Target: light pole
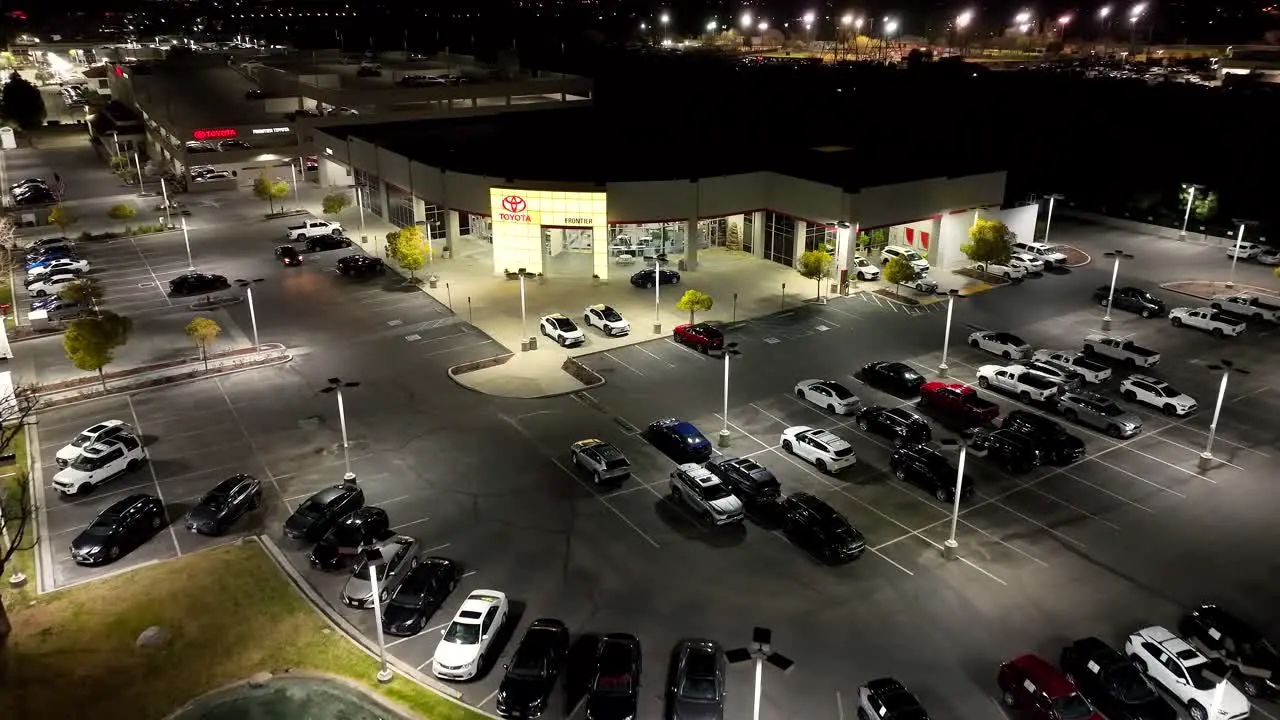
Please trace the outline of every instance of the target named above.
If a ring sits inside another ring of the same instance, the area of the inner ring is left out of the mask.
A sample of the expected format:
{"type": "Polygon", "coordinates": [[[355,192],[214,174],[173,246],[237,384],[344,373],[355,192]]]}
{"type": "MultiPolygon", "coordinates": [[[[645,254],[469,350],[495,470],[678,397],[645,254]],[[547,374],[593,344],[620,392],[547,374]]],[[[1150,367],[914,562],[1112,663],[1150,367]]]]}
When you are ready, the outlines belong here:
{"type": "Polygon", "coordinates": [[[1139,20],[1142,16],[1147,6],[1145,2],[1141,2],[1134,5],[1131,9],[1129,14],[1130,32],[1130,47],[1136,42],[1136,26],[1139,20]]]}
{"type": "Polygon", "coordinates": [[[1216,364],[1205,365],[1206,369],[1216,372],[1222,372],[1222,376],[1211,423],[1209,429],[1208,438],[1205,449],[1200,455],[1198,464],[1201,470],[1208,470],[1212,465],[1214,458],[1212,451],[1222,407],[1224,400],[1229,378],[1232,372],[1244,375],[1250,374],[1249,370],[1236,366],[1234,362],[1223,358],[1216,364]]]}
{"type": "Polygon", "coordinates": [[[740,26],[743,31],[749,31],[753,23],[753,15],[749,12],[743,12],[740,18],[740,26]]]}
{"type": "Polygon", "coordinates": [[[965,37],[966,28],[971,24],[973,17],[973,12],[967,9],[957,17],[955,23],[959,37],[957,39],[959,42],[962,57],[967,55],[967,44],[960,39],[965,37]]]}
{"type": "Polygon", "coordinates": [[[374,616],[379,650],[379,669],[375,677],[379,683],[388,683],[393,679],[394,675],[388,665],[386,652],[385,637],[383,631],[381,601],[378,574],[379,570],[385,567],[383,555],[377,546],[364,548],[363,554],[370,575],[373,597],[374,616]]]}
{"type": "Polygon", "coordinates": [[[525,285],[526,276],[530,274],[526,268],[518,268],[518,274],[520,295],[522,344],[527,343],[530,337],[527,331],[526,300],[525,285]]]}
{"type": "Polygon", "coordinates": [[[190,245],[188,229],[186,218],[182,216],[181,221],[181,226],[183,233],[184,243],[188,257],[190,270],[194,270],[195,268],[190,245]]]}
{"type": "Polygon", "coordinates": [[[342,440],[342,447],[344,459],[345,471],[343,478],[344,483],[356,483],[356,474],[352,472],[350,463],[348,438],[345,417],[345,410],[343,396],[343,389],[358,387],[360,382],[345,382],[338,378],[328,378],[328,385],[318,391],[325,394],[336,393],[342,440]]]}
{"type": "Polygon", "coordinates": [[[667,12],[663,12],[660,16],[659,20],[662,28],[662,43],[666,44],[668,39],[667,36],[667,29],[671,18],[667,12]]]}
{"type": "Polygon", "coordinates": [[[958,555],[958,542],[956,538],[959,511],[963,488],[964,471],[967,454],[967,443],[964,439],[941,438],[938,442],[944,446],[959,446],[959,452],[953,502],[952,514],[950,520],[950,529],[948,538],[944,543],[944,555],[949,559],[955,559],[958,555]]]}
{"type": "Polygon", "coordinates": [[[742,354],[737,350],[738,342],[730,342],[724,344],[722,353],[724,365],[723,394],[723,427],[719,434],[718,443],[720,447],[728,447],[730,443],[729,419],[728,415],[729,403],[729,374],[730,357],[742,354]]]}
{"type": "Polygon", "coordinates": [[[786,674],[794,668],[794,661],[778,653],[772,652],[771,639],[772,633],[770,629],[758,626],[753,628],[752,641],[749,647],[732,649],[725,651],[726,660],[732,664],[740,664],[753,661],[755,665],[754,700],[753,705],[753,720],[760,720],[763,668],[766,662],[786,674]]]}
{"type": "Polygon", "coordinates": [[[1234,288],[1235,282],[1236,268],[1242,245],[1246,226],[1252,224],[1251,220],[1234,219],[1233,221],[1239,225],[1236,242],[1233,248],[1229,280],[1226,284],[1226,288],[1234,288]]]}
{"type": "Polygon", "coordinates": [[[949,350],[949,342],[952,323],[954,304],[954,300],[961,295],[958,289],[950,289],[944,293],[939,291],[938,295],[947,295],[947,310],[944,335],[944,343],[941,363],[938,368],[939,377],[945,378],[948,377],[949,369],[947,362],[949,350]]]}
{"type": "Polygon", "coordinates": [[[365,217],[363,205],[363,200],[360,185],[354,186],[356,204],[358,208],[361,237],[362,244],[367,242],[367,238],[365,226],[365,217]]]}
{"type": "Polygon", "coordinates": [[[888,60],[888,48],[887,46],[890,38],[898,30],[898,22],[895,20],[890,20],[886,18],[883,30],[883,34],[885,46],[885,59],[888,60]]]}
{"type": "Polygon", "coordinates": [[[252,290],[252,284],[263,282],[265,278],[257,278],[252,280],[238,279],[234,281],[237,285],[246,289],[246,294],[249,307],[254,346],[255,351],[260,348],[259,336],[252,290]]]}
{"type": "Polygon", "coordinates": [[[1071,21],[1073,19],[1071,15],[1067,14],[1058,18],[1058,23],[1060,27],[1060,43],[1065,44],[1065,34],[1068,25],[1071,21]]]}
{"type": "Polygon", "coordinates": [[[299,210],[302,209],[300,198],[300,192],[297,179],[297,172],[294,163],[291,161],[289,165],[291,172],[291,178],[295,195],[295,201],[297,204],[299,210]]]}
{"type": "Polygon", "coordinates": [[[119,157],[121,154],[120,146],[118,136],[118,131],[113,130],[112,133],[113,135],[114,153],[116,157],[119,157]]]}
{"type": "Polygon", "coordinates": [[[655,320],[653,326],[653,330],[654,334],[662,334],[660,315],[660,297],[661,275],[661,253],[655,259],[654,275],[655,305],[655,320]]]}
{"type": "Polygon", "coordinates": [[[718,27],[718,23],[714,20],[710,20],[706,26],[706,31],[710,37],[714,37],[715,32],[718,27]]]}
{"type": "Polygon", "coordinates": [[[811,46],[814,40],[813,27],[816,20],[816,14],[812,11],[807,11],[802,18],[806,32],[806,41],[811,46]]]}
{"type": "Polygon", "coordinates": [[[1098,12],[1099,21],[1102,27],[1101,30],[1103,42],[1103,57],[1107,57],[1110,27],[1110,17],[1112,10],[1112,6],[1108,5],[1100,8],[1098,12]]]}
{"type": "Polygon", "coordinates": [[[1112,320],[1110,312],[1113,302],[1117,282],[1119,265],[1122,259],[1134,259],[1135,256],[1124,251],[1117,249],[1117,250],[1105,252],[1105,256],[1114,258],[1113,271],[1104,316],[1102,320],[1102,331],[1110,331],[1112,324],[1112,320]]]}
{"type": "Polygon", "coordinates": [[[162,200],[166,215],[166,229],[173,227],[171,219],[171,209],[168,201],[166,184],[163,176],[160,180],[160,182],[162,193],[162,200]]]}
{"type": "Polygon", "coordinates": [[[1185,240],[1190,216],[1192,212],[1193,204],[1197,189],[1203,188],[1203,186],[1192,183],[1184,183],[1183,186],[1188,192],[1187,202],[1184,214],[1184,219],[1180,233],[1179,239],[1185,240]]]}
{"type": "Polygon", "coordinates": [[[1049,195],[1049,208],[1046,223],[1045,233],[1041,241],[1048,244],[1049,234],[1055,204],[1057,199],[1063,198],[1063,196],[1055,193],[1049,195]]]}
{"type": "Polygon", "coordinates": [[[140,159],[139,155],[136,151],[133,153],[135,164],[135,166],[138,178],[139,196],[145,195],[142,167],[140,163],[140,159]]]}

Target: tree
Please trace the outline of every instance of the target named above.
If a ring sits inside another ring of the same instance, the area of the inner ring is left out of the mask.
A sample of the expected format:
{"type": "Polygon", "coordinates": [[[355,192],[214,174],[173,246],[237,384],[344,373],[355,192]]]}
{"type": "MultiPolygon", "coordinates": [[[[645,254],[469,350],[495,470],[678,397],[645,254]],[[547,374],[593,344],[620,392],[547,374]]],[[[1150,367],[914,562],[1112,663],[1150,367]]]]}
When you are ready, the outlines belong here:
{"type": "Polygon", "coordinates": [[[102,288],[93,279],[83,278],[75,282],[69,284],[58,291],[58,297],[65,301],[79,305],[96,307],[97,303],[103,298],[102,288]]]}
{"type": "Polygon", "coordinates": [[[3,96],[0,100],[0,112],[6,118],[13,121],[21,128],[28,131],[37,129],[43,125],[47,115],[47,110],[40,90],[34,85],[20,76],[17,72],[12,72],[3,89],[3,96]]]}
{"type": "Polygon", "coordinates": [[[186,334],[197,344],[206,370],[208,370],[208,346],[222,331],[221,326],[213,319],[203,316],[197,316],[191,320],[185,329],[186,334]]]}
{"type": "Polygon", "coordinates": [[[901,295],[900,288],[901,284],[912,280],[916,278],[917,274],[916,270],[905,257],[899,256],[893,256],[890,261],[882,267],[882,274],[885,281],[899,287],[897,293],[901,295]]]}
{"type": "Polygon", "coordinates": [[[388,234],[388,243],[387,254],[403,268],[411,273],[411,280],[416,280],[416,271],[421,269],[425,265],[430,253],[430,243],[426,238],[422,227],[415,225],[400,229],[392,235],[388,234]]]}
{"type": "Polygon", "coordinates": [[[1191,214],[1198,221],[1205,222],[1217,215],[1219,204],[1219,198],[1217,193],[1211,190],[1197,189],[1193,198],[1190,196],[1191,190],[1185,186],[1180,193],[1180,208],[1184,214],[1189,199],[1191,202],[1191,214]]]}
{"type": "Polygon", "coordinates": [[[350,196],[345,193],[332,193],[324,196],[322,200],[322,212],[326,215],[336,215],[352,205],[352,200],[350,196]]]}
{"type": "MultiPolygon", "coordinates": [[[[16,552],[33,550],[38,538],[31,530],[37,510],[30,491],[30,479],[25,468],[20,467],[10,476],[0,480],[0,577],[6,577],[5,568],[16,552]]],[[[30,388],[17,387],[11,397],[0,399],[0,454],[8,454],[18,435],[24,432],[28,417],[36,411],[39,399],[30,388]]],[[[4,649],[11,630],[2,594],[0,594],[0,674],[2,674],[4,649]]]]}
{"type": "Polygon", "coordinates": [[[76,319],[69,323],[63,340],[64,351],[75,367],[85,371],[97,371],[103,388],[107,389],[103,368],[114,360],[114,351],[127,342],[132,326],[132,319],[108,311],[100,313],[97,317],[76,319]]]}
{"type": "Polygon", "coordinates": [[[112,206],[108,211],[108,217],[117,220],[127,220],[134,217],[137,211],[132,205],[121,203],[112,206]]]}
{"type": "Polygon", "coordinates": [[[79,220],[60,203],[51,209],[48,218],[49,223],[57,226],[64,232],[72,225],[73,225],[79,220]]]}
{"type": "Polygon", "coordinates": [[[255,179],[252,190],[254,196],[269,203],[270,214],[275,214],[274,201],[282,199],[288,195],[290,188],[287,182],[279,178],[272,180],[262,173],[255,179]]]}
{"type": "Polygon", "coordinates": [[[979,218],[969,230],[969,240],[961,244],[960,249],[969,259],[976,263],[1004,263],[1009,260],[1011,253],[1011,245],[1016,239],[1016,234],[1002,222],[979,218]]]}
{"type": "Polygon", "coordinates": [[[684,293],[676,305],[677,310],[689,312],[690,324],[695,323],[695,313],[701,311],[705,312],[711,310],[714,304],[714,300],[708,295],[698,290],[691,289],[684,292],[684,293]]]}
{"type": "Polygon", "coordinates": [[[18,227],[11,215],[2,215],[0,219],[0,247],[7,250],[0,255],[0,275],[7,275],[11,267],[16,267],[14,255],[15,247],[18,236],[18,227]]]}
{"type": "Polygon", "coordinates": [[[798,260],[797,268],[801,276],[816,281],[818,286],[817,295],[818,300],[822,299],[822,281],[832,275],[833,259],[829,253],[821,250],[805,251],[798,260]]]}

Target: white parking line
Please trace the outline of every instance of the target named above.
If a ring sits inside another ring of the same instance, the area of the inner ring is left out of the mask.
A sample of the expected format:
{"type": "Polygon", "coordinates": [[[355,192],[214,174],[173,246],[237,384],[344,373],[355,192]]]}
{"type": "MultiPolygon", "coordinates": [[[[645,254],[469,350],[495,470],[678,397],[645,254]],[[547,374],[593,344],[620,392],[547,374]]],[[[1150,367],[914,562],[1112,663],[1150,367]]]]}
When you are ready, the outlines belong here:
{"type": "Polygon", "coordinates": [[[499,692],[501,688],[496,689],[492,692],[477,705],[477,707],[483,707],[493,700],[499,692]]]}
{"type": "MultiPolygon", "coordinates": [[[[164,496],[160,487],[160,483],[153,464],[149,460],[149,451],[148,454],[148,460],[146,463],[148,470],[151,475],[158,498],[164,506],[164,496]]],[[[139,422],[137,414],[133,404],[131,396],[126,395],[126,399],[133,421],[133,427],[140,439],[143,435],[143,430],[139,422]]],[[[177,539],[173,524],[173,518],[166,518],[170,520],[167,528],[171,537],[177,556],[181,557],[183,553],[177,539]]],[[[168,509],[166,505],[166,517],[168,513],[168,509]]]]}
{"type": "Polygon", "coordinates": [[[627,488],[614,491],[600,497],[606,499],[610,499],[618,496],[628,494],[640,490],[648,489],[661,499],[662,495],[654,488],[668,481],[662,480],[653,483],[646,483],[642,482],[627,488]]]}
{"type": "Polygon", "coordinates": [[[1136,502],[1094,483],[1085,480],[1063,469],[1061,472],[1062,475],[1093,488],[1151,514],[1155,514],[1156,511],[1146,506],[1136,502]]]}
{"type": "Polygon", "coordinates": [[[155,272],[150,265],[145,255],[137,245],[136,241],[132,239],[130,241],[146,268],[152,279],[156,284],[158,291],[164,299],[167,304],[171,306],[174,305],[170,297],[165,293],[155,272]]]}
{"type": "Polygon", "coordinates": [[[451,543],[446,543],[422,551],[423,554],[425,554],[439,551],[449,547],[453,544],[451,543]]]}
{"type": "Polygon", "coordinates": [[[459,350],[494,343],[492,339],[477,342],[446,349],[434,351],[429,353],[425,353],[424,357],[432,356],[452,352],[459,350]]]}
{"type": "Polygon", "coordinates": [[[656,360],[674,368],[676,365],[665,359],[660,357],[646,349],[641,345],[634,345],[635,348],[648,355],[656,360]]]}
{"type": "Polygon", "coordinates": [[[1182,499],[1187,499],[1186,495],[1149,480],[1127,470],[1107,462],[1100,460],[1099,461],[1096,456],[1090,459],[1141,481],[1153,487],[1157,488],[1182,499]]]}
{"type": "MultiPolygon", "coordinates": [[[[1215,441],[1227,444],[1247,452],[1255,454],[1265,458],[1273,457],[1269,454],[1247,446],[1224,439],[1220,433],[1215,436],[1215,441]]],[[[1179,427],[1194,432],[1208,438],[1208,433],[1199,429],[1186,424],[1193,416],[1173,423],[1165,429],[1173,427],[1179,427]]]]}
{"type": "Polygon", "coordinates": [[[669,338],[665,341],[675,347],[701,360],[711,360],[711,356],[700,353],[688,347],[669,338]]]}
{"type": "MultiPolygon", "coordinates": [[[[1168,439],[1152,433],[1150,437],[1191,452],[1198,456],[1202,451],[1189,447],[1177,442],[1168,439]]],[[[1221,459],[1215,455],[1214,460],[1216,463],[1234,468],[1243,471],[1246,469],[1240,466],[1221,459]]]]}
{"type": "Polygon", "coordinates": [[[398,531],[400,531],[407,527],[421,523],[429,520],[431,516],[424,516],[424,517],[405,523],[397,525],[395,529],[398,531]]]}
{"type": "Polygon", "coordinates": [[[644,377],[644,373],[635,368],[606,351],[603,356],[619,364],[637,374],[644,377]]]}
{"type": "Polygon", "coordinates": [[[386,643],[386,647],[393,647],[399,644],[413,639],[422,635],[422,633],[417,633],[417,634],[401,637],[386,643]]]}

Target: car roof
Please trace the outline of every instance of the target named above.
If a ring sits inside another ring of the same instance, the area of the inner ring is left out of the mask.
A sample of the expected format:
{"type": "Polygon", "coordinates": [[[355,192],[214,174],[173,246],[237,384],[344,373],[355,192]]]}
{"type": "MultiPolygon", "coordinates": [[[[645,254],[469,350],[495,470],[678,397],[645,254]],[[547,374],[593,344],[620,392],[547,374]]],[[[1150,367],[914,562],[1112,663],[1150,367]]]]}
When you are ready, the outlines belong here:
{"type": "Polygon", "coordinates": [[[475,590],[470,593],[459,608],[458,615],[461,615],[464,611],[479,612],[481,616],[491,607],[500,603],[505,599],[505,595],[499,591],[491,590],[475,590]]]}
{"type": "Polygon", "coordinates": [[[100,515],[120,515],[138,503],[145,501],[158,499],[153,496],[140,493],[128,496],[112,504],[101,512],[100,515]]]}
{"type": "Polygon", "coordinates": [[[220,491],[224,492],[232,489],[238,485],[243,481],[252,477],[247,474],[236,474],[226,478],[217,484],[210,492],[216,492],[220,491]]]}
{"type": "Polygon", "coordinates": [[[700,434],[700,431],[691,423],[687,421],[679,421],[673,424],[674,430],[679,434],[686,436],[690,436],[700,434]]]}
{"type": "Polygon", "coordinates": [[[826,429],[810,429],[807,433],[814,439],[833,448],[843,446],[849,446],[848,442],[826,429]]]}
{"type": "Polygon", "coordinates": [[[1076,692],[1074,684],[1060,671],[1044,659],[1034,654],[1025,654],[1014,659],[1008,663],[1016,667],[1045,694],[1052,699],[1070,695],[1076,692]]]}
{"type": "Polygon", "coordinates": [[[1082,662],[1093,662],[1104,668],[1108,668],[1114,665],[1129,662],[1120,652],[1097,637],[1088,637],[1077,640],[1070,647],[1079,655],[1082,662]]]}
{"type": "Polygon", "coordinates": [[[83,455],[92,457],[105,454],[118,447],[124,447],[116,438],[109,438],[96,441],[81,450],[83,455]]]}
{"type": "Polygon", "coordinates": [[[678,470],[686,475],[701,486],[717,483],[719,480],[708,470],[704,467],[695,463],[686,463],[679,465],[678,470]]]}
{"type": "Polygon", "coordinates": [[[568,319],[567,316],[562,313],[550,313],[552,314],[545,315],[543,319],[568,319]]]}
{"type": "Polygon", "coordinates": [[[314,494],[309,500],[327,504],[344,495],[352,494],[358,490],[358,486],[344,483],[323,489],[314,494]]]}

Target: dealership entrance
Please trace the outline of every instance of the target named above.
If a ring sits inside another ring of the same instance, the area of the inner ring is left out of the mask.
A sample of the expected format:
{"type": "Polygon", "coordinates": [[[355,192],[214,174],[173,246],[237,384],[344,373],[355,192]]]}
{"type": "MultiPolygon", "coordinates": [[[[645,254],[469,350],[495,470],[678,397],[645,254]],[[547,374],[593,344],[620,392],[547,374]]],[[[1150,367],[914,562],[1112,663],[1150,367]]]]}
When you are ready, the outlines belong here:
{"type": "Polygon", "coordinates": [[[490,189],[491,221],[491,240],[493,248],[493,274],[499,275],[524,269],[528,272],[552,276],[595,277],[608,279],[609,254],[606,192],[565,192],[522,190],[496,187],[490,189]]]}

